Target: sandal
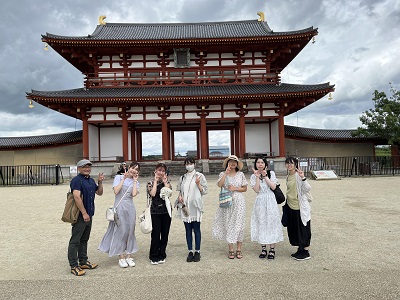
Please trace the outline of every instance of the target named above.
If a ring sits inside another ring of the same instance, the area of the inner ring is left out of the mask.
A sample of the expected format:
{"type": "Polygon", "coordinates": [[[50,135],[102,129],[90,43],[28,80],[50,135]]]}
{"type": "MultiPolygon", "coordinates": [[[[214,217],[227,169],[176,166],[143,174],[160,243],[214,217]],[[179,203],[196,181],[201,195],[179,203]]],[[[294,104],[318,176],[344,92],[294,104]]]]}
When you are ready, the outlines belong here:
{"type": "Polygon", "coordinates": [[[229,258],[230,259],[234,259],[235,257],[235,252],[233,251],[229,251],[228,259],[229,258]]]}
{"type": "Polygon", "coordinates": [[[87,262],[80,265],[80,268],[83,269],[95,269],[98,265],[99,264],[91,263],[88,261],[87,262]]]}
{"type": "Polygon", "coordinates": [[[275,257],[275,252],[274,248],[270,248],[268,252],[268,254],[267,258],[270,259],[274,259],[275,257]]]}
{"type": "Polygon", "coordinates": [[[242,251],[241,250],[237,250],[236,253],[236,258],[238,259],[242,259],[243,258],[242,251]]]}
{"type": "Polygon", "coordinates": [[[267,257],[267,253],[266,248],[262,248],[261,254],[259,256],[260,259],[263,259],[267,257]]]}
{"type": "Polygon", "coordinates": [[[76,276],[80,276],[85,275],[86,272],[83,270],[78,266],[75,266],[71,268],[71,273],[76,276]]]}

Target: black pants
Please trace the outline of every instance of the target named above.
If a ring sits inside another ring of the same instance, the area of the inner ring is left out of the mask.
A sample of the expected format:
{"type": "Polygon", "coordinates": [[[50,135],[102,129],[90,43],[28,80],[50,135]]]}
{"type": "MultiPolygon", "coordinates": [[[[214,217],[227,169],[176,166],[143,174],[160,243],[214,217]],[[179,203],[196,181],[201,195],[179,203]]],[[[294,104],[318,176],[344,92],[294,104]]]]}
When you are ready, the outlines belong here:
{"type": "Polygon", "coordinates": [[[287,230],[290,243],[293,246],[298,246],[300,250],[310,246],[311,236],[311,225],[309,220],[306,226],[302,223],[300,215],[300,210],[292,210],[289,206],[287,210],[288,215],[287,222],[287,230]]]}
{"type": "Polygon", "coordinates": [[[92,217],[89,222],[85,222],[81,214],[80,214],[76,223],[72,225],[72,232],[71,237],[69,242],[68,253],[68,258],[70,266],[73,267],[78,266],[78,259],[80,264],[86,263],[88,259],[87,252],[88,241],[90,236],[92,224],[92,217]]]}
{"type": "Polygon", "coordinates": [[[168,213],[162,214],[151,214],[152,220],[152,226],[153,228],[151,234],[151,242],[150,246],[149,259],[152,261],[156,261],[162,260],[166,258],[166,249],[168,241],[168,237],[171,223],[171,219],[168,213]]]}

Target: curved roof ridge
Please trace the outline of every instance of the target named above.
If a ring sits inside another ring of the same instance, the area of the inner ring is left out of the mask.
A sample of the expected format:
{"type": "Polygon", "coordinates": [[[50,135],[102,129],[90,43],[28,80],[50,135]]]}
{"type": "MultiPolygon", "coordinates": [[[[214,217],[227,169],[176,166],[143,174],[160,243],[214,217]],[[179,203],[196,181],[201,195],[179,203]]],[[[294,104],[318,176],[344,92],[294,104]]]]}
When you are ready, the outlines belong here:
{"type": "Polygon", "coordinates": [[[285,134],[287,137],[291,137],[307,139],[322,140],[382,140],[382,138],[376,137],[354,136],[351,134],[358,129],[322,129],[312,128],[298,127],[289,125],[285,125],[285,134]]]}
{"type": "Polygon", "coordinates": [[[82,129],[77,131],[69,132],[53,134],[45,135],[34,136],[16,137],[0,137],[0,149],[11,148],[21,148],[43,146],[47,146],[59,144],[76,143],[82,141],[82,129]]]}
{"type": "Polygon", "coordinates": [[[230,21],[204,22],[182,23],[107,23],[104,25],[97,25],[93,33],[86,36],[64,36],[47,33],[41,37],[44,39],[49,38],[71,40],[83,40],[87,41],[100,40],[139,40],[144,41],[153,40],[200,39],[249,38],[258,38],[276,36],[283,36],[299,34],[310,32],[316,30],[312,26],[307,28],[293,31],[281,32],[273,32],[266,21],[261,22],[256,19],[252,20],[230,21]]]}
{"type": "Polygon", "coordinates": [[[247,84],[223,86],[221,85],[199,86],[151,86],[123,88],[80,88],[67,90],[51,91],[42,91],[32,90],[32,92],[26,94],[30,97],[35,95],[37,96],[54,97],[104,97],[143,97],[180,96],[184,97],[189,95],[196,96],[202,96],[223,95],[227,93],[243,94],[263,94],[290,93],[313,92],[332,88],[335,86],[326,81],[326,83],[302,85],[303,84],[289,84],[283,83],[279,85],[269,84],[247,84]]]}

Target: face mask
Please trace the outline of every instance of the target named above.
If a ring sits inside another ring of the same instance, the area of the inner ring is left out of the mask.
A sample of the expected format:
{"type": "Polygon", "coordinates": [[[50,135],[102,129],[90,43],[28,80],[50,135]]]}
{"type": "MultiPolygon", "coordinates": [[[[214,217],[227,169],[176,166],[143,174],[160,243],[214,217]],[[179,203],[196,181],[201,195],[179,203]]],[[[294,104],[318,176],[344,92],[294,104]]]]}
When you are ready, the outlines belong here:
{"type": "Polygon", "coordinates": [[[189,173],[190,172],[194,170],[194,164],[189,164],[191,165],[186,165],[186,169],[189,173]]]}

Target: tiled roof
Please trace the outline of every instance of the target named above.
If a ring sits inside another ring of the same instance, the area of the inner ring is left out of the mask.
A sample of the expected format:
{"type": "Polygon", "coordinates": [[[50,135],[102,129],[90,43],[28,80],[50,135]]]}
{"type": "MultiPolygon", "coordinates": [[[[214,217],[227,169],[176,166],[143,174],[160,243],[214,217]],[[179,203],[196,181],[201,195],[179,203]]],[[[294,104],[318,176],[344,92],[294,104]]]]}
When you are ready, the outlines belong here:
{"type": "Polygon", "coordinates": [[[107,23],[104,25],[98,25],[95,31],[87,36],[63,36],[46,33],[43,37],[52,39],[75,40],[81,40],[92,41],[99,40],[103,41],[110,40],[116,41],[121,40],[139,40],[143,41],[156,40],[202,39],[229,38],[255,38],[260,37],[294,35],[311,32],[317,30],[312,27],[307,28],[302,30],[285,32],[276,32],[272,31],[266,22],[260,22],[256,20],[247,20],[245,21],[211,22],[193,23],[107,23]]]}
{"type": "Polygon", "coordinates": [[[266,97],[270,96],[274,98],[287,97],[286,93],[297,93],[326,91],[328,89],[333,89],[334,86],[327,83],[310,85],[286,84],[275,85],[271,84],[251,84],[229,85],[199,86],[182,86],[148,87],[126,88],[95,88],[83,89],[85,88],[57,91],[37,91],[33,89],[31,93],[27,93],[29,98],[41,97],[74,99],[81,98],[89,99],[90,98],[119,98],[141,98],[145,99],[154,98],[185,97],[204,97],[230,95],[256,95],[266,97]]]}
{"type": "Polygon", "coordinates": [[[56,134],[38,136],[16,137],[0,137],[0,149],[17,148],[21,148],[45,146],[49,146],[62,144],[77,143],[82,141],[82,130],[78,131],[56,134]]]}
{"type": "MultiPolygon", "coordinates": [[[[351,133],[355,131],[355,129],[351,130],[341,130],[319,129],[307,128],[285,125],[285,136],[287,137],[308,139],[319,140],[337,140],[335,141],[344,140],[342,141],[349,140],[376,140],[373,138],[357,137],[353,137],[351,133]]],[[[380,138],[376,138],[376,139],[381,140],[380,138]]]]}

